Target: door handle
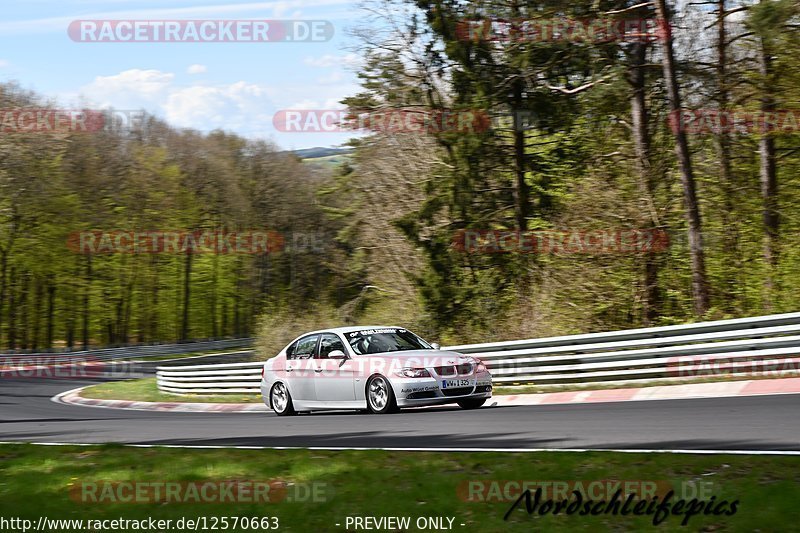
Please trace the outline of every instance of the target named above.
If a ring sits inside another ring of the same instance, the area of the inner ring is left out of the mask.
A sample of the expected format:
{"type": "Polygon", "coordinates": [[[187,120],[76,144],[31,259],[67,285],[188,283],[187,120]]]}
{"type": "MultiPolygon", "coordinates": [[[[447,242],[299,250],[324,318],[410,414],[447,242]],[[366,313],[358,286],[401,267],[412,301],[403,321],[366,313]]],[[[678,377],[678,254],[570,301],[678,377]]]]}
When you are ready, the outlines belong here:
{"type": "Polygon", "coordinates": [[[286,367],[286,372],[292,372],[294,369],[291,367],[286,367]]]}
{"type": "Polygon", "coordinates": [[[314,372],[315,371],[316,373],[320,373],[324,370],[321,368],[315,368],[314,372]]]}

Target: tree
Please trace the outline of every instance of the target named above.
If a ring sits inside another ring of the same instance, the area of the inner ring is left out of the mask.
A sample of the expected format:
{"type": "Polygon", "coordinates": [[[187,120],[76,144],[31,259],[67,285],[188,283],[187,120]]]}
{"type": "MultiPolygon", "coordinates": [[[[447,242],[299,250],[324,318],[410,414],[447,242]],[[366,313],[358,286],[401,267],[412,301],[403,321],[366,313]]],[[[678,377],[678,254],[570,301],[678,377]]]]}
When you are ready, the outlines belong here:
{"type": "MultiPolygon", "coordinates": [[[[692,274],[692,289],[695,315],[702,316],[709,310],[709,292],[706,274],[701,217],[688,142],[685,130],[681,127],[674,128],[676,157],[677,156],[683,191],[692,274]]],[[[656,15],[668,30],[664,33],[662,44],[662,57],[663,73],[669,101],[670,112],[676,116],[683,112],[673,45],[673,35],[670,26],[672,18],[665,0],[655,0],[656,15]]]]}

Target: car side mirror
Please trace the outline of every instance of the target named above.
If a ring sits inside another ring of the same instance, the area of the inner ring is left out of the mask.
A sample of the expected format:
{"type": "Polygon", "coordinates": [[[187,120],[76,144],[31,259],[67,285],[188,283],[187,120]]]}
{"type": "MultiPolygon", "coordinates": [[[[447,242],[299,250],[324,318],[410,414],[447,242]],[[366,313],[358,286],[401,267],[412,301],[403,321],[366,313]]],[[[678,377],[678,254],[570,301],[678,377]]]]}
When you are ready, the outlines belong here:
{"type": "Polygon", "coordinates": [[[343,360],[347,358],[346,354],[342,351],[340,350],[333,350],[328,354],[328,358],[331,359],[343,360]]]}
{"type": "Polygon", "coordinates": [[[431,343],[432,348],[436,350],[440,350],[441,347],[439,343],[433,342],[435,343],[431,343]]]}

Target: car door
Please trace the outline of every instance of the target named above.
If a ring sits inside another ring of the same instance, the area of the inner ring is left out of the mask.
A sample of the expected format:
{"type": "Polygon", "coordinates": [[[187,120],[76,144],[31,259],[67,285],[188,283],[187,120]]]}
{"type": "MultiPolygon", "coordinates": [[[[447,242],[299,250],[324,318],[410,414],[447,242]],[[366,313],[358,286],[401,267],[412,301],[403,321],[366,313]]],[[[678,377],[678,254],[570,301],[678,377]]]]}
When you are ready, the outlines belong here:
{"type": "Polygon", "coordinates": [[[344,343],[338,335],[333,333],[322,333],[315,359],[316,365],[314,383],[317,402],[327,403],[332,402],[355,402],[355,397],[353,360],[349,357],[343,360],[339,359],[331,359],[327,356],[334,350],[343,351],[347,356],[348,352],[344,343]]]}
{"type": "Polygon", "coordinates": [[[302,402],[313,402],[316,398],[314,386],[315,364],[314,358],[320,334],[313,334],[301,338],[294,344],[291,353],[287,353],[286,369],[288,386],[293,399],[302,402]]]}

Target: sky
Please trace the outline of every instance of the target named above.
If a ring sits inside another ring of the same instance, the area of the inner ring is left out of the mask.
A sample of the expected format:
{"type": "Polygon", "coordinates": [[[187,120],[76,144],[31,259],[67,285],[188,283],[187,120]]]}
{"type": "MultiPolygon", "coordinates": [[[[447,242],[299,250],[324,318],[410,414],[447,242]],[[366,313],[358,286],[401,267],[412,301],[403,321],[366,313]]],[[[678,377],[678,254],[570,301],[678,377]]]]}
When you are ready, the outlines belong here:
{"type": "Polygon", "coordinates": [[[13,81],[56,102],[60,108],[113,108],[121,110],[145,110],[177,126],[208,132],[220,128],[250,138],[268,139],[287,150],[321,146],[338,146],[353,135],[347,133],[318,131],[288,132],[276,130],[272,116],[282,110],[324,110],[341,108],[340,100],[359,91],[355,73],[360,60],[357,43],[348,32],[363,15],[353,0],[275,0],[271,1],[165,0],[1,0],[3,14],[0,18],[0,82],[13,81]],[[67,32],[72,21],[132,20],[169,21],[182,20],[307,20],[324,21],[333,30],[331,39],[323,42],[84,42],[67,32]]]}

